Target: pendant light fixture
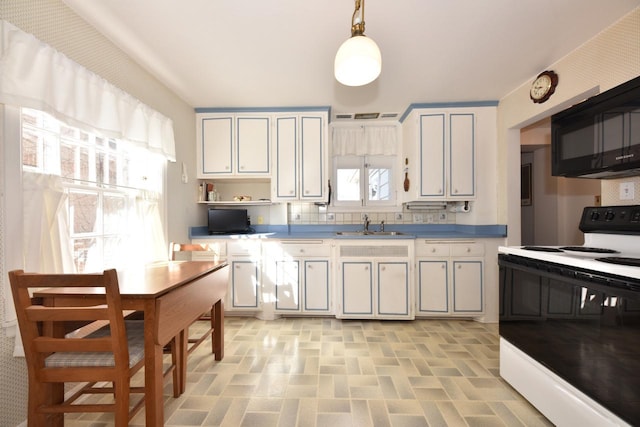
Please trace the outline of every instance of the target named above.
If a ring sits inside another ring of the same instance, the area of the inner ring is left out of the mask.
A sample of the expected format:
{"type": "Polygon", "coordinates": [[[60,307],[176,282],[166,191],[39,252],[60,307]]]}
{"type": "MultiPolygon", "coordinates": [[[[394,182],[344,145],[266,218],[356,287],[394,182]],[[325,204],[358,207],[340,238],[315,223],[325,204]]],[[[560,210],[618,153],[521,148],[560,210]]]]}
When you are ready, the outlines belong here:
{"type": "Polygon", "coordinates": [[[348,86],[363,86],[375,80],[379,75],[381,71],[381,55],[380,50],[375,42],[364,35],[365,28],[364,13],[364,4],[365,0],[355,0],[355,9],[352,17],[351,38],[347,39],[339,48],[335,58],[334,67],[335,78],[341,83],[348,86]]]}

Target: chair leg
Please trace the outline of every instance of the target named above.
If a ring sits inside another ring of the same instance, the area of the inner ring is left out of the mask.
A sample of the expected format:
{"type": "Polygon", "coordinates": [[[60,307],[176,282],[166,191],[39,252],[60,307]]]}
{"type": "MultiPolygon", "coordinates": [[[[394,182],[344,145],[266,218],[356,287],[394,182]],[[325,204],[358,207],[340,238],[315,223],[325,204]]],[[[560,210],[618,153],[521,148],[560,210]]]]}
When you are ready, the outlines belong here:
{"type": "Polygon", "coordinates": [[[63,427],[64,423],[64,414],[49,414],[43,413],[38,410],[42,405],[47,405],[55,403],[60,403],[64,397],[64,388],[63,384],[43,383],[36,380],[29,375],[28,414],[28,427],[52,426],[57,427],[63,427]]]}
{"type": "Polygon", "coordinates": [[[129,383],[125,384],[121,379],[113,383],[114,387],[115,407],[114,419],[115,419],[115,427],[124,427],[128,426],[129,416],[129,383]]]}

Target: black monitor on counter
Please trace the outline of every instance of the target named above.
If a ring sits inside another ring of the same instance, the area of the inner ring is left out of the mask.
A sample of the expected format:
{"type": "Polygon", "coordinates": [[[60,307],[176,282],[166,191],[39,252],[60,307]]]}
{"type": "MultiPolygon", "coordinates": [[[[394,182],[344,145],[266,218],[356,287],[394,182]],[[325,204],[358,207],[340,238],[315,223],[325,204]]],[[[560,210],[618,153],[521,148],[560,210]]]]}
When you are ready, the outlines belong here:
{"type": "Polygon", "coordinates": [[[208,230],[209,234],[245,234],[250,232],[249,218],[246,209],[226,209],[210,208],[208,211],[208,230]]]}

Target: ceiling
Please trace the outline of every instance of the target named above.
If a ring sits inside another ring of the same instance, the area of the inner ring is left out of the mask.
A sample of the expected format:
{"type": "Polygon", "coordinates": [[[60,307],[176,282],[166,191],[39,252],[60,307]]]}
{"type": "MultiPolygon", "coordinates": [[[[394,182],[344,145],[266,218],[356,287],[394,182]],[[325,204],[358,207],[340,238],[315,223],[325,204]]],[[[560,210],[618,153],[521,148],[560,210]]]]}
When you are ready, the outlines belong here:
{"type": "Polygon", "coordinates": [[[332,113],[379,112],[403,112],[411,103],[456,102],[500,99],[640,5],[639,0],[367,0],[365,9],[366,35],[376,41],[382,52],[382,73],[376,81],[363,87],[345,87],[333,78],[333,61],[339,45],[349,37],[354,0],[135,0],[63,0],[66,4],[132,57],[193,107],[253,107],[332,106],[332,113]]]}

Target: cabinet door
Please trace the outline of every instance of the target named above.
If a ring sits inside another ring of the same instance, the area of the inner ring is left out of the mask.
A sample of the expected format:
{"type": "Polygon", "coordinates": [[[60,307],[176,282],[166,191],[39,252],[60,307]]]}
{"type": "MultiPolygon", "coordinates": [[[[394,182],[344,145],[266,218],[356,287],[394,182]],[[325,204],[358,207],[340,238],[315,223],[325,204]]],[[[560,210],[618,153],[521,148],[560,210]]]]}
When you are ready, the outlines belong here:
{"type": "Polygon", "coordinates": [[[323,119],[320,117],[302,116],[300,120],[301,132],[300,142],[301,152],[300,178],[301,192],[300,196],[301,200],[321,200],[324,196],[324,181],[325,159],[324,128],[323,119]]]}
{"type": "Polygon", "coordinates": [[[295,311],[300,311],[300,277],[299,270],[300,260],[287,260],[285,261],[276,261],[275,299],[276,297],[275,306],[276,310],[295,311]]]}
{"type": "Polygon", "coordinates": [[[304,269],[304,311],[311,312],[330,312],[329,287],[329,260],[304,260],[304,269]]]}
{"type": "Polygon", "coordinates": [[[342,277],[340,283],[342,290],[342,312],[346,315],[373,316],[373,287],[372,262],[342,262],[342,277]]]}
{"type": "Polygon", "coordinates": [[[418,311],[427,314],[445,314],[449,312],[449,305],[448,262],[445,260],[424,260],[418,262],[418,311]]]}
{"type": "Polygon", "coordinates": [[[438,113],[436,114],[425,114],[420,116],[420,151],[419,155],[420,165],[420,197],[445,197],[445,164],[444,160],[445,150],[445,113],[438,113]]]}
{"type": "Polygon", "coordinates": [[[475,184],[474,180],[475,172],[475,130],[474,132],[475,118],[473,113],[453,113],[449,116],[450,124],[450,147],[449,160],[450,164],[449,171],[450,178],[448,191],[450,196],[455,197],[471,197],[475,195],[475,184]]]}
{"type": "Polygon", "coordinates": [[[272,198],[276,200],[296,199],[298,194],[297,187],[298,162],[297,161],[298,154],[297,135],[297,118],[295,117],[277,117],[276,122],[275,149],[275,193],[272,198]]]}
{"type": "Polygon", "coordinates": [[[267,117],[237,117],[237,173],[240,175],[254,175],[259,174],[266,175],[270,173],[270,119],[267,117]]]}
{"type": "Polygon", "coordinates": [[[203,115],[198,117],[198,124],[197,128],[198,132],[198,173],[199,177],[207,177],[232,174],[232,162],[233,154],[232,150],[233,142],[233,117],[229,116],[223,117],[214,117],[203,115]]]}
{"type": "Polygon", "coordinates": [[[246,260],[233,260],[231,263],[231,308],[246,309],[253,309],[258,308],[259,298],[258,289],[259,291],[259,269],[256,261],[246,260]]]}
{"type": "Polygon", "coordinates": [[[483,262],[479,260],[453,260],[453,311],[456,313],[479,313],[483,312],[484,301],[483,300],[483,262]]]}
{"type": "Polygon", "coordinates": [[[408,262],[380,262],[377,264],[378,282],[377,312],[381,315],[404,316],[409,315],[409,293],[408,262]]]}

